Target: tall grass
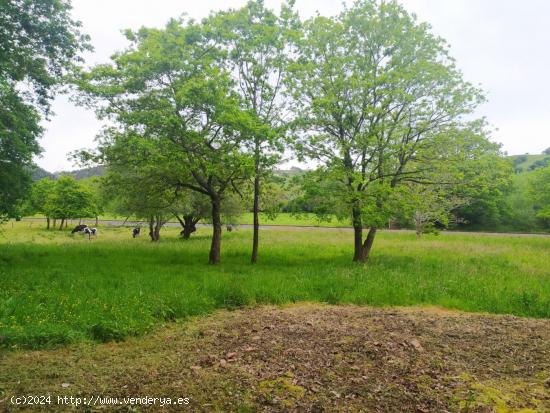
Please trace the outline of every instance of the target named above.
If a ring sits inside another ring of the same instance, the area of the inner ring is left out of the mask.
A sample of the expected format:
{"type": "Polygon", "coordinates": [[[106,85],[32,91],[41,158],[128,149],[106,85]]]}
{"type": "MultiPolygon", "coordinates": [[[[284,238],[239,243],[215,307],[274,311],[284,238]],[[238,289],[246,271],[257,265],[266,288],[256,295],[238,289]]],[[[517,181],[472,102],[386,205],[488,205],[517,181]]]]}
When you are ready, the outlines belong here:
{"type": "Polygon", "coordinates": [[[262,231],[260,261],[255,267],[249,264],[250,233],[247,229],[224,234],[221,266],[207,266],[209,236],[208,229],[201,229],[188,241],[178,240],[176,228],[163,230],[163,238],[159,244],[150,243],[146,236],[133,240],[128,228],[100,228],[99,236],[91,241],[79,235],[72,236],[65,232],[44,230],[35,223],[22,222],[6,226],[0,240],[0,346],[34,348],[84,340],[108,341],[141,334],[164,322],[225,308],[268,303],[277,304],[304,301],[377,305],[434,305],[464,310],[550,318],[550,238],[487,236],[449,234],[416,239],[412,234],[383,232],[377,239],[368,265],[358,265],[351,262],[352,233],[343,230],[262,231]]]}

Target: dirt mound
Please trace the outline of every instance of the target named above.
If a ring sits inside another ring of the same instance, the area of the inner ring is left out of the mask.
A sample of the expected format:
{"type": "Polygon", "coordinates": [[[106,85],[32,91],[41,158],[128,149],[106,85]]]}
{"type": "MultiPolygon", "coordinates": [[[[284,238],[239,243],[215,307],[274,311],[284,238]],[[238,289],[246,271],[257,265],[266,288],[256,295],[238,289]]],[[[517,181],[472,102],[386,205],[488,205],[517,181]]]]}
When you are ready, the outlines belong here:
{"type": "MultiPolygon", "coordinates": [[[[213,315],[167,326],[149,337],[102,345],[82,345],[49,351],[4,354],[0,364],[0,409],[14,410],[8,398],[19,394],[86,395],[173,397],[190,397],[190,406],[165,406],[166,411],[290,411],[455,412],[550,412],[550,321],[503,316],[469,314],[433,309],[378,309],[350,306],[297,305],[285,308],[261,307],[230,312],[219,312],[213,315]]],[[[89,411],[135,411],[136,406],[90,406],[89,411]]],[[[158,411],[158,405],[150,408],[139,406],[138,410],[158,411]]],[[[60,411],[60,405],[53,405],[50,410],[60,411]]]]}

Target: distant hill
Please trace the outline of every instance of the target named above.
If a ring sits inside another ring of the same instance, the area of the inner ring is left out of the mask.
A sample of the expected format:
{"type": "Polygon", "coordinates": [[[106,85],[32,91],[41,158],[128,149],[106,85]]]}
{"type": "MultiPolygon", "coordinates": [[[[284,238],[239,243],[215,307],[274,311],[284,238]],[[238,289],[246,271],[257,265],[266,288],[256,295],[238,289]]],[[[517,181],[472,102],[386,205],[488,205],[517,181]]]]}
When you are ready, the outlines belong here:
{"type": "Polygon", "coordinates": [[[301,175],[309,171],[307,169],[303,169],[294,166],[289,169],[280,169],[275,171],[275,175],[277,175],[285,177],[292,177],[297,175],[301,175]]]}
{"type": "Polygon", "coordinates": [[[513,163],[514,167],[514,171],[518,173],[527,172],[543,167],[550,165],[550,154],[539,154],[535,155],[525,154],[523,155],[517,155],[509,156],[513,163]]]}
{"type": "Polygon", "coordinates": [[[53,178],[55,178],[54,174],[51,173],[40,167],[36,166],[31,172],[32,180],[35,181],[45,178],[55,179],[53,178]]]}
{"type": "Polygon", "coordinates": [[[37,166],[32,173],[32,177],[33,181],[39,180],[46,177],[52,179],[56,179],[60,176],[65,175],[73,176],[77,180],[78,180],[95,176],[100,176],[104,175],[105,171],[105,166],[99,166],[71,171],[63,171],[51,173],[42,168],[37,166]]]}
{"type": "Polygon", "coordinates": [[[63,172],[56,173],[56,176],[64,175],[68,175],[72,176],[77,180],[97,176],[101,176],[105,174],[106,167],[102,166],[97,166],[95,167],[85,168],[73,171],[63,172]]]}

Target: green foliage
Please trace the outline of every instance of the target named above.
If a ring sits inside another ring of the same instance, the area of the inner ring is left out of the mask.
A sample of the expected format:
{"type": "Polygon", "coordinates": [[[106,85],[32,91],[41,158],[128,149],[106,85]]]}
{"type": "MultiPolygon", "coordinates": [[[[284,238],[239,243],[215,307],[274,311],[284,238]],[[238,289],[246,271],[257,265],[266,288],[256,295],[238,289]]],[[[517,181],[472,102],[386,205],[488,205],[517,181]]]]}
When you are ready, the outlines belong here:
{"type": "Polygon", "coordinates": [[[537,221],[533,200],[530,189],[530,183],[533,172],[515,174],[513,178],[512,188],[505,194],[504,204],[508,209],[501,222],[505,229],[517,231],[531,231],[541,229],[537,221]]]}
{"type": "Polygon", "coordinates": [[[40,125],[41,113],[48,114],[50,101],[55,88],[78,60],[78,53],[86,48],[88,38],[79,32],[80,23],[70,19],[70,3],[62,0],[1,0],[0,5],[0,93],[0,191],[0,217],[13,212],[13,208],[25,194],[30,183],[30,172],[32,164],[32,157],[41,151],[37,141],[43,130],[40,125]]]}
{"type": "Polygon", "coordinates": [[[139,170],[129,171],[114,170],[108,172],[103,181],[101,189],[103,198],[109,198],[111,211],[121,216],[128,217],[132,216],[138,219],[144,219],[148,220],[152,215],[159,215],[163,216],[162,222],[164,222],[173,215],[173,209],[178,199],[178,197],[175,191],[170,191],[156,176],[143,173],[139,170]]]}
{"type": "Polygon", "coordinates": [[[29,206],[29,214],[41,214],[50,218],[52,211],[51,201],[56,188],[56,184],[55,181],[49,178],[44,178],[33,183],[28,200],[29,206]]]}
{"type": "Polygon", "coordinates": [[[550,161],[550,157],[546,157],[542,159],[540,159],[534,162],[529,166],[529,170],[533,170],[541,168],[543,168],[549,165],[550,161]]]}
{"type": "Polygon", "coordinates": [[[77,182],[73,177],[67,176],[62,176],[57,180],[52,180],[47,177],[33,183],[28,200],[27,212],[35,214],[37,213],[53,219],[69,219],[91,217],[97,217],[101,211],[101,201],[99,198],[97,184],[77,182]]]}
{"type": "Polygon", "coordinates": [[[547,226],[550,224],[550,167],[537,170],[533,175],[530,184],[530,194],[534,202],[534,208],[538,217],[544,220],[547,226]]]}
{"type": "Polygon", "coordinates": [[[47,109],[51,98],[50,92],[52,87],[70,70],[74,63],[79,61],[79,52],[88,48],[88,37],[80,33],[80,22],[73,20],[70,15],[71,7],[70,2],[61,0],[2,0],[1,6],[0,27],[0,83],[12,86],[20,81],[26,81],[31,90],[35,95],[33,100],[40,108],[47,109]]]}
{"type": "Polygon", "coordinates": [[[78,183],[74,178],[66,176],[61,176],[55,183],[54,191],[46,199],[47,216],[57,219],[68,219],[95,216],[93,209],[94,206],[90,191],[78,183]]]}
{"type": "Polygon", "coordinates": [[[285,208],[285,212],[290,212],[299,216],[305,213],[313,213],[321,220],[329,220],[335,215],[341,220],[347,224],[351,223],[349,211],[346,205],[341,203],[341,198],[333,195],[346,190],[343,185],[339,180],[328,179],[329,175],[325,168],[319,168],[293,177],[289,186],[299,193],[291,200],[285,208]]]}
{"type": "Polygon", "coordinates": [[[282,140],[285,127],[284,112],[286,105],[284,100],[280,98],[284,88],[283,80],[288,69],[288,56],[291,50],[289,41],[299,26],[297,17],[292,9],[292,5],[283,4],[280,15],[265,7],[263,0],[251,0],[243,7],[237,10],[224,11],[213,14],[204,22],[205,28],[210,34],[225,58],[222,63],[229,67],[229,71],[235,78],[233,83],[235,90],[241,97],[240,102],[244,110],[254,115],[258,121],[254,128],[247,131],[250,139],[247,145],[252,149],[261,169],[269,169],[278,159],[277,153],[283,151],[282,140]]]}
{"type": "Polygon", "coordinates": [[[32,157],[41,151],[36,139],[43,132],[38,122],[40,118],[37,111],[30,105],[23,102],[16,91],[2,81],[0,72],[0,181],[0,217],[12,214],[18,201],[23,198],[30,183],[30,177],[29,168],[32,163],[32,157]]]}
{"type": "Polygon", "coordinates": [[[102,179],[96,175],[91,177],[83,178],[79,180],[76,178],[81,187],[86,191],[88,199],[89,209],[89,216],[97,217],[101,215],[105,212],[104,206],[107,202],[104,195],[101,190],[102,184],[102,179]]]}
{"type": "Polygon", "coordinates": [[[529,154],[525,154],[523,155],[518,155],[510,157],[513,163],[515,172],[518,173],[534,170],[533,164],[541,165],[548,156],[544,154],[535,155],[529,154]]]}

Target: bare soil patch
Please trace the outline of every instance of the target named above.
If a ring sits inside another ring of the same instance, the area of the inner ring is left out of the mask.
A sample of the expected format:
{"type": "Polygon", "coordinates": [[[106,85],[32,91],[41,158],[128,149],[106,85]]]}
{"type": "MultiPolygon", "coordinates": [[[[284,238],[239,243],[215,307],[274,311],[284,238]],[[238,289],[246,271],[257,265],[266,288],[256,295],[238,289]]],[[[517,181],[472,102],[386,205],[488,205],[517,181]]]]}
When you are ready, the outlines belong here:
{"type": "MultiPolygon", "coordinates": [[[[331,306],[302,304],[285,307],[259,307],[215,314],[165,326],[152,335],[123,342],[98,345],[84,344],[45,351],[7,352],[0,354],[0,411],[16,411],[9,401],[11,395],[114,396],[190,397],[190,406],[166,406],[162,411],[222,411],[391,412],[550,412],[550,321],[504,316],[469,314],[437,309],[386,309],[351,306],[331,306]]],[[[159,407],[97,406],[78,410],[95,411],[159,411],[159,407]]],[[[51,405],[50,411],[63,411],[60,405],[51,405]]],[[[28,411],[44,411],[46,406],[42,406],[28,411]]]]}

